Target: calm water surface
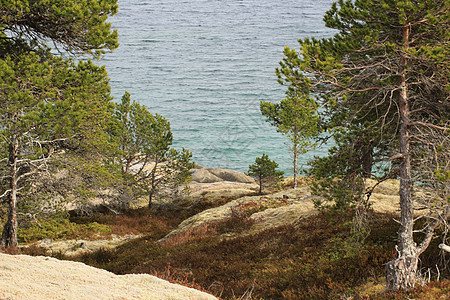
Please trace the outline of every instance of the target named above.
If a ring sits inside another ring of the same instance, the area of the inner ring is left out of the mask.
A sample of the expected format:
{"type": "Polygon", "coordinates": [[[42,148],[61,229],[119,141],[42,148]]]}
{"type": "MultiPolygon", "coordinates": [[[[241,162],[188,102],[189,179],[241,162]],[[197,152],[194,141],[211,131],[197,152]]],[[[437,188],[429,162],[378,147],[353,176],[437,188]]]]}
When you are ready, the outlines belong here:
{"type": "MultiPolygon", "coordinates": [[[[176,148],[186,147],[192,151],[196,162],[209,167],[225,168],[246,171],[255,158],[265,153],[280,164],[280,169],[292,174],[291,158],[285,138],[265,121],[259,111],[259,101],[280,101],[284,96],[284,89],[277,83],[274,71],[281,59],[284,46],[297,47],[299,38],[332,36],[332,31],[324,26],[322,19],[324,13],[331,6],[332,0],[286,0],[282,1],[256,0],[192,0],[188,1],[162,0],[119,0],[119,13],[110,20],[119,33],[120,47],[101,61],[107,68],[111,81],[112,91],[115,101],[119,101],[125,91],[130,92],[134,100],[145,105],[153,113],[163,114],[171,123],[176,148]]],[[[321,155],[326,149],[321,148],[303,156],[299,164],[304,164],[311,155],[321,155]]]]}

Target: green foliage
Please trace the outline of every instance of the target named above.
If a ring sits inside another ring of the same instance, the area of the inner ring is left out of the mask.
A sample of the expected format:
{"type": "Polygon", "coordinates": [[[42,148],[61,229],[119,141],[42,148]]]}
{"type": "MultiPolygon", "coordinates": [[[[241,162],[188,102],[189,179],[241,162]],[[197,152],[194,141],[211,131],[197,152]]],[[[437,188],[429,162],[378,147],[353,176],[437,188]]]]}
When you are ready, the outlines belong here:
{"type": "Polygon", "coordinates": [[[441,182],[448,182],[450,179],[450,170],[445,171],[441,169],[438,169],[434,170],[435,175],[437,180],[441,182]]]}
{"type": "Polygon", "coordinates": [[[101,224],[94,222],[87,224],[79,224],[71,222],[67,219],[50,219],[50,220],[33,224],[27,227],[19,229],[18,236],[19,240],[26,243],[48,238],[53,240],[62,239],[76,239],[96,236],[95,237],[108,235],[112,232],[110,226],[101,224]]]}
{"type": "Polygon", "coordinates": [[[111,131],[111,135],[114,142],[118,144],[120,149],[119,160],[123,165],[122,170],[123,175],[131,181],[127,184],[137,184],[141,191],[145,191],[149,196],[149,207],[152,203],[153,197],[159,194],[165,197],[172,196],[178,192],[178,187],[187,183],[190,178],[190,170],[195,166],[191,159],[193,154],[188,150],[183,148],[180,152],[171,147],[173,138],[169,122],[162,116],[157,114],[153,115],[142,105],[131,101],[130,95],[127,91],[122,98],[121,103],[117,104],[111,131]]]}
{"type": "Polygon", "coordinates": [[[106,141],[103,126],[112,110],[109,83],[105,68],[96,66],[90,61],[80,61],[76,63],[70,58],[66,59],[55,56],[47,45],[52,43],[56,50],[64,50],[69,54],[88,54],[97,59],[105,50],[114,50],[118,45],[117,34],[106,21],[108,16],[117,12],[117,0],[84,0],[80,1],[41,0],[37,1],[0,1],[0,155],[2,177],[0,198],[7,198],[8,210],[8,219],[2,235],[2,244],[7,247],[16,245],[16,227],[17,203],[26,197],[37,196],[34,189],[37,185],[42,191],[46,186],[42,183],[44,171],[50,171],[51,163],[68,151],[89,156],[86,152],[97,153],[105,149],[106,141]],[[31,181],[37,179],[38,183],[32,185],[31,181]]]}
{"type": "MultiPolygon", "coordinates": [[[[397,177],[401,165],[399,160],[388,160],[398,153],[400,129],[398,85],[402,62],[402,53],[408,53],[404,73],[408,81],[409,108],[412,112],[409,129],[414,138],[411,155],[416,180],[429,184],[431,188],[436,186],[432,181],[441,177],[424,165],[424,153],[438,147],[448,148],[444,131],[420,126],[418,122],[448,128],[448,117],[450,110],[447,86],[449,55],[442,55],[448,52],[449,29],[448,14],[449,6],[447,1],[416,1],[413,6],[410,1],[346,1],[342,0],[334,3],[324,17],[326,26],[337,30],[333,38],[325,39],[303,39],[299,41],[300,45],[299,51],[286,47],[284,51],[284,57],[277,71],[280,82],[288,86],[300,82],[310,87],[309,91],[319,96],[318,100],[324,109],[320,125],[334,139],[336,146],[330,149],[328,157],[315,159],[307,173],[323,183],[317,190],[331,198],[336,197],[338,207],[345,202],[359,201],[362,194],[359,182],[370,177],[380,180],[397,177]],[[411,43],[405,45],[401,28],[407,21],[412,26],[409,31],[411,43]],[[349,193],[335,194],[341,188],[349,193]],[[335,186],[327,195],[331,185],[335,186]]],[[[438,161],[447,161],[445,155],[435,155],[438,161]]]]}
{"type": "MultiPolygon", "coordinates": [[[[312,138],[318,136],[320,130],[319,126],[318,107],[316,100],[309,96],[309,90],[310,86],[308,78],[303,76],[297,71],[295,73],[297,80],[293,80],[293,76],[285,78],[283,82],[280,69],[277,69],[276,71],[280,84],[288,84],[288,88],[286,92],[286,98],[280,101],[280,103],[274,103],[261,101],[260,106],[261,113],[266,117],[266,121],[272,125],[277,127],[277,131],[289,137],[292,145],[291,150],[293,153],[294,189],[297,184],[297,172],[298,155],[304,154],[310,149],[315,147],[316,143],[312,142],[312,138]]],[[[290,55],[286,48],[285,54],[290,55]]]]}
{"type": "MultiPolygon", "coordinates": [[[[0,81],[0,97],[2,101],[0,105],[0,115],[2,115],[2,129],[0,139],[2,149],[5,156],[10,155],[12,150],[16,151],[17,158],[20,159],[18,167],[36,173],[49,165],[41,164],[46,160],[68,149],[79,153],[84,152],[85,157],[87,151],[93,152],[101,149],[101,142],[105,136],[102,126],[112,107],[110,102],[108,77],[104,68],[95,66],[89,61],[76,64],[69,60],[64,60],[54,57],[50,57],[45,61],[34,52],[14,58],[10,57],[0,61],[3,74],[0,81]],[[31,161],[35,161],[33,165],[29,165],[31,161]]],[[[1,171],[8,172],[6,167],[1,171]]],[[[5,159],[2,163],[8,163],[5,159]]]]}
{"type": "Polygon", "coordinates": [[[9,52],[11,44],[27,43],[31,47],[44,47],[50,39],[57,47],[61,46],[65,50],[72,53],[89,53],[98,56],[103,53],[105,49],[112,50],[118,47],[118,36],[117,31],[111,31],[111,25],[106,22],[108,16],[114,15],[118,10],[117,0],[83,0],[79,1],[69,0],[49,0],[17,1],[1,0],[0,5],[0,36],[8,35],[10,40],[0,39],[0,57],[9,52]]]}
{"type": "MultiPolygon", "coordinates": [[[[313,182],[311,187],[312,193],[321,197],[313,201],[315,208],[322,210],[326,209],[341,210],[345,210],[351,208],[355,208],[356,204],[359,199],[355,194],[355,189],[362,186],[361,184],[357,185],[355,182],[343,180],[339,178],[332,179],[330,178],[324,178],[324,179],[313,182]]],[[[364,188],[363,184],[362,188],[364,188]]]]}
{"type": "MultiPolygon", "coordinates": [[[[448,155],[450,147],[448,133],[450,112],[448,82],[449,75],[450,5],[447,0],[396,1],[386,0],[338,0],[324,16],[326,26],[336,30],[336,35],[327,39],[302,39],[298,52],[287,48],[279,69],[280,81],[288,85],[298,82],[309,82],[309,91],[318,95],[326,116],[321,125],[336,142],[336,147],[330,149],[328,157],[315,159],[309,171],[319,182],[314,191],[335,202],[335,207],[357,206],[357,216],[365,215],[358,207],[367,208],[364,190],[364,179],[370,177],[381,181],[391,178],[399,178],[401,182],[399,191],[402,214],[402,222],[398,237],[400,256],[417,256],[428,247],[437,221],[430,221],[423,230],[429,234],[416,244],[413,237],[414,209],[416,196],[424,206],[433,207],[433,212],[448,213],[446,200],[450,192],[446,175],[449,168],[448,155]],[[426,196],[419,196],[414,193],[414,184],[420,184],[431,192],[426,196]]],[[[399,283],[404,288],[410,288],[415,283],[399,283]]],[[[414,274],[408,274],[408,278],[414,278],[414,274]]]]}
{"type": "Polygon", "coordinates": [[[311,189],[314,194],[321,197],[314,201],[315,207],[322,209],[343,209],[354,208],[360,202],[364,200],[365,184],[364,179],[366,174],[362,168],[362,162],[366,157],[360,152],[355,152],[352,147],[336,146],[329,149],[329,155],[321,158],[316,158],[308,163],[310,167],[305,173],[312,178],[311,189]]]}
{"type": "Polygon", "coordinates": [[[257,179],[260,187],[259,190],[259,194],[262,194],[263,187],[271,184],[275,184],[283,178],[284,172],[277,170],[279,164],[274,161],[269,159],[268,155],[262,153],[262,156],[255,159],[255,163],[249,166],[247,174],[257,179]]]}

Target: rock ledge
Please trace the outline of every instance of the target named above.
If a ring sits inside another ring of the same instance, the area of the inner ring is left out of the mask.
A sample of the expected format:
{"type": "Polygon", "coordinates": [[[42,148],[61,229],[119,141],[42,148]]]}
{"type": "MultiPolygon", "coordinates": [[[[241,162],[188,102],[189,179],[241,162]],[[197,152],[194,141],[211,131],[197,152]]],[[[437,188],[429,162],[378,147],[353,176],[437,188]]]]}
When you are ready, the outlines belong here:
{"type": "Polygon", "coordinates": [[[209,300],[218,299],[213,296],[194,289],[171,283],[150,275],[141,274],[116,275],[110,272],[85,265],[79,262],[63,261],[48,257],[35,257],[24,255],[9,255],[0,253],[0,299],[111,299],[190,299],[209,300]]]}

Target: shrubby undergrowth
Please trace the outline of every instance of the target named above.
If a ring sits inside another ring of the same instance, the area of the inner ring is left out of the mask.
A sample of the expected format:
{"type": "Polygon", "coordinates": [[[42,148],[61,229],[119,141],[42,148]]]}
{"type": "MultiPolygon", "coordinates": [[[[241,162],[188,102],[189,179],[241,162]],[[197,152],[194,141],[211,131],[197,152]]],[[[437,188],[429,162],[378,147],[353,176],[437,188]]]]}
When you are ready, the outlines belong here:
{"type": "MultiPolygon", "coordinates": [[[[397,226],[390,215],[376,214],[371,220],[372,231],[363,244],[352,237],[351,226],[352,212],[323,212],[318,215],[305,218],[295,224],[282,226],[251,235],[241,234],[252,225],[245,214],[234,214],[231,219],[202,228],[185,232],[182,237],[175,237],[173,241],[157,242],[161,235],[149,235],[132,241],[113,250],[101,250],[94,253],[85,255],[79,259],[93,266],[103,268],[118,274],[137,273],[145,273],[158,275],[168,280],[203,289],[223,299],[234,299],[243,295],[252,296],[248,299],[337,299],[351,295],[369,300],[369,294],[375,299],[386,297],[394,299],[403,299],[407,296],[401,292],[390,294],[383,294],[384,265],[396,255],[394,248],[397,226]],[[366,288],[369,282],[373,289],[366,288]]],[[[425,253],[422,263],[424,271],[438,263],[436,253],[425,253]]],[[[443,291],[429,291],[422,289],[412,292],[418,295],[431,293],[438,294],[443,291]]],[[[437,244],[431,246],[430,250],[437,249],[437,244]]],[[[442,282],[444,291],[449,285],[442,282]]],[[[441,279],[449,275],[441,272],[441,279]]]]}
{"type": "Polygon", "coordinates": [[[46,238],[52,239],[66,239],[84,237],[99,237],[107,235],[111,232],[110,226],[93,222],[85,224],[79,224],[71,222],[67,219],[52,219],[47,221],[34,224],[25,228],[19,228],[18,237],[19,235],[19,241],[27,243],[46,238]]]}
{"type": "MultiPolygon", "coordinates": [[[[362,243],[352,235],[352,211],[322,211],[319,215],[306,217],[296,223],[266,230],[256,234],[246,234],[252,223],[244,206],[241,212],[235,211],[229,219],[190,230],[160,242],[161,238],[177,226],[190,212],[173,212],[153,209],[131,210],[123,215],[110,215],[98,214],[94,216],[72,218],[70,223],[62,222],[58,226],[68,225],[66,230],[80,226],[84,228],[109,228],[111,234],[143,234],[143,237],[131,241],[115,249],[103,249],[75,258],[90,265],[108,270],[117,274],[140,273],[151,274],[170,281],[206,291],[224,299],[236,299],[245,295],[246,299],[340,299],[351,296],[355,299],[429,299],[448,294],[450,286],[448,269],[439,274],[441,281],[409,292],[384,293],[384,264],[396,256],[394,248],[398,227],[392,220],[393,216],[385,214],[374,214],[370,221],[372,230],[366,240],[362,243]]],[[[436,265],[442,267],[445,262],[439,254],[437,245],[441,242],[436,239],[422,258],[422,274],[436,278],[436,265]]],[[[42,255],[43,249],[30,248],[27,254],[42,255]]],[[[57,258],[64,258],[60,252],[57,258]]]]}

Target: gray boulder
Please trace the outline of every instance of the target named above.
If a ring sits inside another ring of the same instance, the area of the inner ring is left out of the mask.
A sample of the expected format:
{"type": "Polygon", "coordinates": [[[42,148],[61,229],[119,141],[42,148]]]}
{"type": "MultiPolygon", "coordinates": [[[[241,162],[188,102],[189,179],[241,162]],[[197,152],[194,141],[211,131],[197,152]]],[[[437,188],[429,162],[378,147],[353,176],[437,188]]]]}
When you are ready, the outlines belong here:
{"type": "Polygon", "coordinates": [[[230,170],[225,169],[207,168],[196,168],[192,170],[192,181],[199,183],[212,183],[226,181],[230,182],[243,183],[247,183],[254,184],[255,180],[251,177],[241,172],[230,170]]]}
{"type": "Polygon", "coordinates": [[[251,177],[241,172],[231,170],[223,169],[218,169],[208,168],[209,172],[225,181],[235,182],[244,183],[255,183],[255,180],[251,177]]]}
{"type": "Polygon", "coordinates": [[[220,178],[211,173],[208,169],[204,168],[200,169],[195,169],[193,173],[192,174],[192,180],[193,182],[204,183],[211,183],[223,181],[224,180],[220,178]]]}

